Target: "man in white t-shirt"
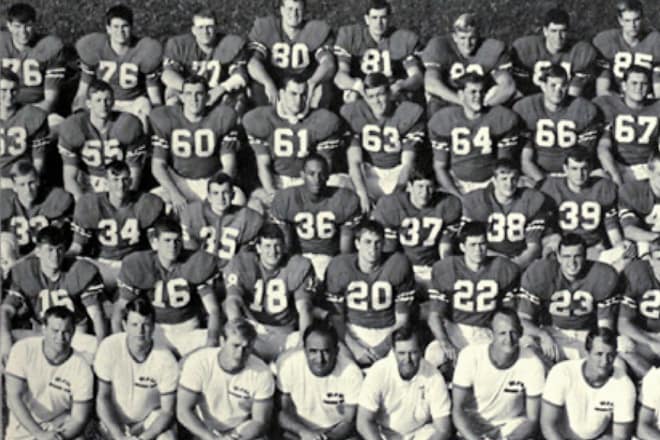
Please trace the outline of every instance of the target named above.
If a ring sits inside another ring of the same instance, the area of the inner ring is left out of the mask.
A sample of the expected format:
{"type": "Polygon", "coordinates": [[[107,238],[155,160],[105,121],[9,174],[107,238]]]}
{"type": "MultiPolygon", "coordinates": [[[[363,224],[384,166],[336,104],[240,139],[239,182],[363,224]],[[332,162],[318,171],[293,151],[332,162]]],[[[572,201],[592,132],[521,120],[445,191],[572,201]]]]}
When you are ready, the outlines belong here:
{"type": "Polygon", "coordinates": [[[637,421],[637,429],[636,436],[640,439],[647,440],[660,439],[660,366],[648,371],[642,382],[639,400],[640,404],[637,421]]]}
{"type": "Polygon", "coordinates": [[[101,420],[103,429],[114,439],[151,440],[176,440],[176,435],[172,427],[174,417],[178,372],[178,364],[173,354],[166,347],[154,346],[153,333],[155,325],[155,310],[147,299],[139,297],[132,300],[127,304],[123,321],[124,332],[114,334],[103,340],[96,354],[94,365],[98,386],[96,402],[98,415],[101,420]]]}
{"type": "Polygon", "coordinates": [[[250,353],[257,335],[253,326],[242,317],[226,322],[224,329],[224,336],[220,348],[203,348],[190,354],[183,364],[177,394],[177,420],[195,437],[203,440],[222,439],[247,440],[261,438],[266,434],[272,412],[275,384],[271,371],[265,363],[250,353]]]}
{"type": "Polygon", "coordinates": [[[454,424],[463,438],[470,440],[486,437],[491,438],[524,439],[533,438],[538,429],[541,396],[545,378],[544,365],[530,349],[520,347],[519,342],[522,335],[522,325],[515,309],[503,308],[496,312],[491,321],[490,327],[493,333],[492,343],[470,344],[460,352],[454,372],[452,394],[453,407],[452,412],[454,424]]]}
{"type": "Polygon", "coordinates": [[[405,326],[392,333],[392,353],[385,358],[374,363],[367,373],[360,392],[357,425],[358,433],[366,440],[443,440],[448,439],[452,436],[450,415],[451,403],[446,384],[441,374],[422,357],[423,351],[418,335],[410,326],[405,326]]]}
{"type": "Polygon", "coordinates": [[[345,355],[339,353],[338,336],[335,329],[325,321],[314,321],[303,332],[303,347],[287,353],[278,360],[277,386],[281,393],[281,409],[277,418],[287,439],[310,439],[343,440],[355,435],[355,419],[360,388],[363,378],[359,367],[345,355]]]}
{"type": "Polygon", "coordinates": [[[9,423],[4,438],[8,440],[59,440],[76,438],[80,435],[92,415],[94,383],[92,369],[80,354],[71,348],[71,342],[75,329],[73,312],[63,306],[49,307],[44,316],[43,336],[26,338],[15,343],[11,349],[5,371],[7,403],[10,413],[9,423]]]}
{"type": "Polygon", "coordinates": [[[553,367],[550,371],[545,384],[541,413],[541,426],[543,435],[547,440],[564,439],[595,439],[605,434],[614,439],[631,439],[635,416],[635,403],[636,395],[635,386],[624,370],[613,367],[617,352],[617,335],[605,326],[588,332],[585,343],[587,358],[563,361],[553,367]]]}

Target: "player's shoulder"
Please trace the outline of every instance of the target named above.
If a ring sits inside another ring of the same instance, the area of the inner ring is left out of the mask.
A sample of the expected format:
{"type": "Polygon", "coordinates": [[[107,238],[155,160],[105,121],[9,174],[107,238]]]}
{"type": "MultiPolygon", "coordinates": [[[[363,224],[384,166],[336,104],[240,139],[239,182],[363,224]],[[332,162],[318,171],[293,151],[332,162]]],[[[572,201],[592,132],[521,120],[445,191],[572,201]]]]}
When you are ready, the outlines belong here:
{"type": "Polygon", "coordinates": [[[463,196],[462,204],[464,211],[471,213],[471,215],[482,214],[490,209],[489,205],[487,201],[489,193],[493,190],[491,186],[487,186],[489,187],[477,189],[468,193],[463,196]]]}
{"type": "Polygon", "coordinates": [[[358,100],[342,105],[340,109],[340,114],[350,125],[355,127],[360,124],[365,122],[368,118],[369,110],[368,106],[364,100],[358,100]]]}
{"type": "Polygon", "coordinates": [[[603,262],[595,261],[590,262],[591,266],[587,275],[594,280],[598,280],[598,284],[605,286],[609,286],[615,284],[618,278],[618,274],[616,270],[609,264],[603,262]]]}
{"type": "Polygon", "coordinates": [[[16,115],[16,119],[22,122],[28,124],[26,125],[32,129],[38,128],[46,122],[47,122],[48,114],[46,111],[34,105],[26,104],[21,107],[16,115]]]}
{"type": "Polygon", "coordinates": [[[310,113],[307,118],[307,124],[321,136],[326,136],[335,133],[341,125],[341,121],[340,117],[330,110],[319,108],[310,113]]]}
{"type": "Polygon", "coordinates": [[[140,193],[136,201],[136,209],[139,215],[143,210],[163,210],[165,205],[161,198],[151,193],[140,193]]]}
{"type": "Polygon", "coordinates": [[[499,128],[507,130],[515,127],[518,123],[519,119],[519,115],[512,110],[504,106],[499,105],[497,106],[491,107],[486,115],[486,120],[491,121],[499,126],[499,128]]]}
{"type": "Polygon", "coordinates": [[[251,354],[248,359],[246,365],[245,370],[254,373],[258,374],[260,376],[262,375],[272,377],[272,372],[269,366],[265,362],[255,355],[251,354]]]}
{"type": "Polygon", "coordinates": [[[437,273],[439,275],[447,275],[451,276],[454,272],[454,269],[463,257],[464,256],[452,255],[453,256],[448,256],[440,260],[435,262],[432,267],[433,273],[437,273]]]}
{"type": "Polygon", "coordinates": [[[544,98],[542,93],[536,94],[524,97],[516,102],[513,106],[513,110],[525,119],[536,116],[540,113],[539,110],[543,106],[543,102],[544,98]]]}
{"type": "Polygon", "coordinates": [[[121,270],[126,276],[135,276],[137,281],[140,279],[146,274],[154,272],[156,268],[155,263],[156,253],[152,250],[145,250],[131,253],[122,259],[121,270]]]}
{"type": "Polygon", "coordinates": [[[275,112],[274,108],[271,106],[260,106],[249,111],[242,117],[242,124],[248,135],[259,137],[264,137],[268,136],[273,127],[273,119],[275,112]]]}
{"type": "Polygon", "coordinates": [[[576,62],[583,62],[592,61],[597,56],[597,52],[593,45],[587,41],[579,40],[574,42],[570,49],[570,53],[575,63],[576,62]]]}
{"type": "Polygon", "coordinates": [[[621,108],[625,106],[624,102],[621,96],[615,95],[605,95],[594,98],[592,102],[608,117],[614,116],[621,108]]]}
{"type": "Polygon", "coordinates": [[[485,38],[481,43],[477,51],[478,57],[489,64],[495,61],[505,52],[507,48],[505,43],[499,39],[491,38],[485,38]]]}
{"type": "Polygon", "coordinates": [[[577,114],[592,117],[597,113],[597,109],[594,103],[583,97],[579,96],[577,97],[573,97],[569,105],[569,111],[572,110],[577,114]]]}
{"type": "MultiPolygon", "coordinates": [[[[340,276],[347,275],[354,271],[354,266],[357,259],[357,255],[353,253],[349,254],[340,254],[335,256],[331,259],[327,269],[328,274],[332,273],[336,276],[340,276]]],[[[329,277],[326,275],[326,279],[329,277]]]]}
{"type": "Polygon", "coordinates": [[[42,213],[49,218],[56,218],[64,214],[72,208],[74,204],[74,199],[72,195],[61,187],[53,187],[46,196],[41,208],[42,213]]]}
{"type": "Polygon", "coordinates": [[[592,181],[592,186],[593,190],[602,203],[607,202],[612,202],[616,199],[618,190],[618,186],[610,179],[603,177],[594,177],[592,181]]]}
{"type": "Polygon", "coordinates": [[[14,211],[14,205],[17,200],[17,195],[12,189],[8,188],[0,189],[0,216],[3,220],[10,217],[14,211]]]}
{"type": "Polygon", "coordinates": [[[185,278],[192,283],[199,284],[207,281],[216,276],[218,264],[216,256],[202,250],[199,250],[188,257],[182,267],[182,272],[185,278]]]}
{"type": "Polygon", "coordinates": [[[660,45],[660,32],[654,29],[650,31],[649,31],[647,35],[645,36],[643,41],[649,45],[650,46],[656,48],[660,45]]]}
{"type": "Polygon", "coordinates": [[[216,364],[217,360],[217,355],[220,348],[216,347],[203,347],[190,353],[183,362],[182,371],[183,374],[190,373],[191,369],[197,372],[208,372],[212,370],[216,364]]]}
{"type": "Polygon", "coordinates": [[[429,129],[439,134],[444,134],[448,135],[454,127],[463,123],[465,118],[463,110],[461,106],[454,105],[450,105],[440,109],[434,113],[428,123],[429,129]]]}
{"type": "Polygon", "coordinates": [[[218,42],[214,51],[214,55],[221,63],[226,64],[232,62],[244,49],[247,43],[245,39],[241,36],[236,34],[227,34],[222,36],[218,42]]]}
{"type": "Polygon", "coordinates": [[[87,118],[89,118],[89,114],[87,111],[75,112],[69,116],[61,123],[59,133],[60,140],[65,139],[67,144],[71,144],[74,146],[82,145],[85,140],[85,136],[83,132],[83,127],[87,118]]]}
{"type": "Polygon", "coordinates": [[[620,33],[620,29],[608,29],[600,32],[595,35],[592,41],[593,45],[602,53],[607,56],[613,55],[614,54],[609,52],[614,48],[614,43],[618,40],[620,33]]]}
{"type": "Polygon", "coordinates": [[[144,36],[139,39],[135,45],[135,49],[143,53],[153,55],[162,51],[162,44],[157,40],[148,36],[144,36]]]}
{"type": "Polygon", "coordinates": [[[66,274],[66,283],[69,289],[75,291],[69,293],[79,292],[89,286],[90,283],[95,280],[100,281],[100,273],[98,268],[92,263],[86,259],[79,258],[72,262],[66,274]]]}
{"type": "Polygon", "coordinates": [[[533,261],[525,270],[525,274],[529,281],[537,283],[543,283],[550,280],[557,272],[559,268],[559,265],[556,259],[552,258],[544,258],[533,261]]]}
{"type": "Polygon", "coordinates": [[[318,49],[328,38],[331,34],[332,30],[328,23],[323,20],[314,19],[306,22],[305,23],[298,38],[302,41],[312,50],[318,49]]]}
{"type": "Polygon", "coordinates": [[[518,56],[523,56],[531,52],[537,52],[544,47],[544,38],[540,35],[533,34],[535,35],[526,35],[518,38],[513,41],[512,45],[512,49],[516,51],[520,55],[518,56]]]}
{"type": "Polygon", "coordinates": [[[11,269],[11,281],[22,287],[26,287],[25,283],[35,283],[39,276],[40,268],[39,258],[35,254],[31,254],[18,261],[11,269]]]}
{"type": "Polygon", "coordinates": [[[405,130],[409,130],[422,119],[424,115],[424,111],[423,107],[410,101],[403,101],[397,106],[393,117],[400,129],[405,130]]]}
{"type": "Polygon", "coordinates": [[[426,46],[427,50],[432,50],[438,54],[436,55],[446,55],[453,52],[453,48],[451,40],[449,36],[445,35],[438,35],[431,38],[428,42],[426,46]]]}
{"type": "Polygon", "coordinates": [[[647,260],[640,259],[636,259],[627,264],[623,271],[624,277],[636,283],[640,280],[648,278],[648,275],[651,269],[650,264],[647,260]]]}
{"type": "Polygon", "coordinates": [[[649,183],[646,179],[641,181],[633,181],[625,182],[619,189],[619,200],[624,201],[633,206],[645,204],[651,191],[649,183]]]}
{"type": "Polygon", "coordinates": [[[152,124],[157,126],[162,129],[167,126],[172,125],[173,121],[180,112],[180,108],[179,104],[175,104],[171,105],[161,105],[156,107],[151,110],[148,116],[152,124]]]}
{"type": "Polygon", "coordinates": [[[292,254],[288,259],[286,264],[288,269],[296,272],[300,272],[305,273],[313,269],[311,261],[306,257],[300,254],[292,254]]]}
{"type": "Polygon", "coordinates": [[[403,191],[395,191],[395,192],[381,196],[378,200],[374,209],[374,214],[378,217],[380,221],[384,221],[389,225],[390,222],[398,222],[396,214],[401,210],[405,202],[403,197],[406,197],[407,193],[403,191]]]}
{"type": "Polygon", "coordinates": [[[521,270],[519,266],[508,258],[500,256],[493,256],[491,262],[491,267],[494,273],[495,273],[502,278],[513,278],[518,275],[519,275],[521,270]]]}
{"type": "Polygon", "coordinates": [[[53,57],[58,55],[63,50],[64,46],[62,39],[57,36],[48,34],[42,37],[38,40],[34,47],[33,51],[39,58],[43,60],[47,60],[53,57]]]}
{"type": "Polygon", "coordinates": [[[658,383],[660,383],[660,367],[655,367],[650,369],[644,377],[642,383],[641,391],[643,395],[645,394],[658,393],[658,383]]]}
{"type": "Polygon", "coordinates": [[[520,200],[530,208],[535,209],[540,208],[540,204],[541,206],[545,200],[543,192],[533,188],[522,188],[519,194],[520,200]]]}
{"type": "Polygon", "coordinates": [[[76,50],[82,62],[86,64],[93,65],[99,61],[102,47],[108,43],[108,37],[106,33],[96,32],[94,33],[87,34],[78,39],[75,45],[76,50]]]}
{"type": "Polygon", "coordinates": [[[389,37],[389,44],[392,57],[396,59],[412,54],[417,48],[419,44],[419,37],[417,33],[407,29],[396,29],[389,37]]]}
{"type": "Polygon", "coordinates": [[[250,33],[250,38],[262,43],[271,44],[279,33],[278,24],[278,18],[273,15],[255,17],[252,29],[250,33]]]}
{"type": "Polygon", "coordinates": [[[112,356],[116,359],[118,356],[119,352],[123,350],[126,345],[125,344],[126,332],[119,332],[107,336],[100,342],[97,351],[97,358],[102,356],[105,354],[112,356]]]}
{"type": "Polygon", "coordinates": [[[385,262],[384,266],[393,271],[403,271],[407,272],[411,267],[410,261],[406,255],[402,252],[395,252],[389,256],[385,262]]]}

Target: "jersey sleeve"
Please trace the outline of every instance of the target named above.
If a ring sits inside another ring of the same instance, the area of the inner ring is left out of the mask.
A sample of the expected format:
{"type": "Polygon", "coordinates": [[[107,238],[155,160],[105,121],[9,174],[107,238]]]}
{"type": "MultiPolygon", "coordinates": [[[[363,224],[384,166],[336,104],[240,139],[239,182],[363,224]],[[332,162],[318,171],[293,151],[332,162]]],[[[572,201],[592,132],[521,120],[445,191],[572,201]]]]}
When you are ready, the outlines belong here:
{"type": "Polygon", "coordinates": [[[227,298],[232,297],[239,299],[242,303],[246,289],[243,285],[243,274],[245,274],[244,265],[243,261],[246,259],[246,254],[242,252],[235,255],[229,262],[224,269],[223,275],[227,298]]]}
{"type": "Polygon", "coordinates": [[[542,300],[541,294],[543,285],[546,281],[546,271],[547,269],[541,260],[533,263],[527,268],[523,274],[519,291],[517,295],[518,303],[518,312],[532,320],[536,321],[540,312],[542,300]]]}
{"type": "Polygon", "coordinates": [[[415,282],[411,263],[404,254],[394,254],[400,256],[395,267],[400,271],[397,284],[394,287],[396,293],[394,298],[397,311],[408,311],[414,301],[415,293],[415,282]]]}
{"type": "Polygon", "coordinates": [[[598,277],[601,288],[609,290],[605,296],[597,301],[597,314],[598,320],[609,320],[615,322],[620,299],[617,292],[621,285],[621,281],[616,272],[612,267],[602,262],[602,271],[599,271],[598,277]]]}
{"type": "Polygon", "coordinates": [[[421,106],[409,102],[405,102],[400,105],[399,111],[406,115],[408,121],[406,121],[407,130],[404,135],[402,141],[402,146],[404,151],[416,151],[423,142],[424,142],[426,129],[423,117],[424,111],[421,106]]]}
{"type": "Polygon", "coordinates": [[[644,279],[642,267],[645,263],[639,260],[632,262],[625,267],[621,279],[621,285],[623,294],[620,300],[619,316],[622,316],[633,319],[637,317],[638,311],[637,289],[636,288],[640,280],[644,279]]]}
{"type": "Polygon", "coordinates": [[[166,106],[155,108],[148,116],[149,121],[152,132],[151,141],[153,149],[152,153],[155,158],[159,158],[164,160],[168,160],[170,156],[170,137],[172,130],[172,125],[167,114],[166,106]]]}
{"type": "Polygon", "coordinates": [[[140,229],[146,230],[152,226],[165,212],[165,204],[159,197],[149,193],[145,193],[140,197],[137,209],[139,216],[140,229]]]}
{"type": "Polygon", "coordinates": [[[66,71],[65,60],[63,54],[63,49],[64,47],[61,39],[55,36],[50,35],[43,38],[38,44],[38,48],[44,53],[47,58],[45,61],[45,71],[44,88],[50,90],[57,90],[65,78],[66,71]]]}
{"type": "Polygon", "coordinates": [[[405,69],[416,66],[420,66],[420,61],[417,56],[417,53],[421,51],[419,36],[415,33],[409,30],[403,29],[399,29],[392,34],[390,44],[391,54],[394,59],[400,59],[405,69]]]}
{"type": "Polygon", "coordinates": [[[446,57],[446,52],[447,48],[443,37],[433,37],[427,44],[422,53],[422,58],[423,64],[426,69],[439,69],[445,66],[447,62],[446,57]]]}
{"type": "Polygon", "coordinates": [[[79,293],[82,304],[87,307],[99,304],[99,300],[104,291],[104,285],[99,271],[97,267],[91,263],[85,260],[77,260],[72,267],[70,275],[72,279],[69,294],[79,293]]]}
{"type": "Polygon", "coordinates": [[[340,118],[329,111],[321,110],[316,112],[318,113],[314,123],[316,134],[319,140],[316,145],[316,150],[320,153],[330,152],[336,150],[341,146],[342,128],[342,123],[340,118]]]}
{"type": "Polygon", "coordinates": [[[434,161],[448,162],[450,156],[451,140],[451,132],[447,126],[449,113],[440,110],[432,117],[428,124],[429,139],[432,147],[434,161]]]}
{"type": "Polygon", "coordinates": [[[474,357],[475,347],[477,346],[468,346],[459,352],[458,358],[455,365],[453,379],[452,381],[453,385],[462,388],[472,388],[474,384],[475,369],[477,361],[474,357]]]}
{"type": "Polygon", "coordinates": [[[85,138],[77,123],[79,115],[75,114],[70,116],[61,124],[58,139],[58,150],[64,164],[77,166],[80,162],[80,150],[83,146],[85,142],[85,138]]]}
{"type": "Polygon", "coordinates": [[[95,72],[100,60],[100,47],[106,37],[100,33],[92,33],[82,37],[75,43],[75,48],[81,63],[81,70],[82,76],[81,80],[88,81],[95,76],[95,72]]]}
{"type": "Polygon", "coordinates": [[[141,262],[137,259],[143,254],[133,254],[123,259],[122,262],[117,280],[120,297],[130,301],[139,295],[140,291],[139,286],[139,282],[143,277],[142,270],[143,268],[141,262]]]}
{"type": "MultiPolygon", "coordinates": [[[[560,363],[554,366],[550,371],[547,378],[543,393],[543,400],[557,407],[563,407],[566,402],[566,395],[568,390],[566,388],[569,384],[567,379],[568,377],[566,370],[566,364],[560,363]]],[[[572,361],[563,361],[567,363],[572,361]]]]}
{"type": "Polygon", "coordinates": [[[82,245],[84,245],[93,237],[94,231],[97,227],[98,218],[97,217],[97,210],[93,203],[94,198],[94,194],[83,194],[80,198],[75,206],[74,211],[72,227],[74,234],[74,241],[82,245]]]}
{"type": "Polygon", "coordinates": [[[545,198],[542,193],[534,190],[527,190],[531,192],[528,198],[529,207],[528,207],[530,216],[525,227],[525,238],[527,243],[540,243],[545,227],[546,217],[547,213],[543,209],[545,205],[545,198]]]}
{"type": "Polygon", "coordinates": [[[244,115],[242,123],[248,138],[249,144],[254,151],[255,155],[270,155],[268,138],[270,134],[270,130],[267,124],[265,116],[266,108],[260,107],[250,111],[244,115]]]}
{"type": "Polygon", "coordinates": [[[351,54],[350,50],[352,46],[352,28],[354,27],[350,26],[343,26],[339,28],[337,34],[334,45],[334,53],[338,60],[345,62],[350,63],[351,58],[351,54]]]}
{"type": "Polygon", "coordinates": [[[183,269],[186,279],[197,286],[198,295],[203,296],[214,293],[214,287],[217,280],[221,277],[221,273],[217,269],[217,257],[201,250],[196,252],[187,260],[183,269]]]}
{"type": "Polygon", "coordinates": [[[636,202],[641,198],[639,185],[632,183],[626,183],[618,189],[618,213],[621,226],[623,228],[630,225],[635,226],[639,225],[641,220],[637,211],[636,202]]]}
{"type": "Polygon", "coordinates": [[[453,292],[452,293],[453,283],[449,282],[448,278],[451,277],[450,271],[452,270],[448,260],[441,260],[432,266],[431,285],[428,291],[430,302],[430,310],[436,312],[442,317],[448,316],[450,311],[453,292]]]}
{"type": "Polygon", "coordinates": [[[340,255],[331,260],[327,268],[325,276],[325,296],[326,301],[332,308],[334,312],[340,315],[344,313],[345,307],[345,290],[346,286],[344,280],[345,266],[342,262],[342,256],[340,255]]]}
{"type": "Polygon", "coordinates": [[[451,401],[447,386],[443,377],[438,371],[434,371],[429,389],[429,394],[428,399],[430,403],[430,408],[433,421],[444,417],[449,417],[451,414],[451,401]]]}
{"type": "Polygon", "coordinates": [[[51,221],[66,220],[70,219],[74,209],[74,198],[70,193],[59,187],[55,187],[50,192],[46,198],[41,210],[43,214],[51,221]]]}
{"type": "Polygon", "coordinates": [[[248,35],[249,42],[248,45],[248,49],[252,52],[257,53],[264,58],[267,58],[269,53],[269,47],[268,42],[270,39],[270,23],[273,19],[273,17],[257,17],[248,35]]]}
{"type": "Polygon", "coordinates": [[[216,108],[216,118],[220,127],[221,132],[225,135],[222,136],[220,155],[236,153],[241,144],[237,140],[238,136],[237,129],[237,115],[233,108],[225,105],[222,105],[216,108]]]}
{"type": "Polygon", "coordinates": [[[130,165],[140,164],[145,156],[147,152],[146,140],[143,131],[142,124],[138,118],[133,115],[124,112],[120,117],[116,133],[118,140],[121,144],[126,146],[126,162],[130,165]]]}
{"type": "Polygon", "coordinates": [[[300,300],[310,300],[317,287],[314,268],[308,258],[297,256],[292,257],[289,263],[294,269],[292,282],[294,291],[294,299],[296,302],[300,300]]]}
{"type": "Polygon", "coordinates": [[[96,377],[103,382],[110,383],[112,380],[113,368],[116,364],[115,354],[112,352],[115,347],[114,342],[115,338],[109,337],[101,342],[96,352],[93,366],[96,377]]]}
{"type": "Polygon", "coordinates": [[[159,83],[163,57],[163,48],[160,42],[154,39],[147,37],[140,39],[138,44],[140,51],[139,71],[145,75],[147,84],[148,86],[153,85],[158,85],[159,83]]]}
{"type": "Polygon", "coordinates": [[[383,252],[390,253],[398,249],[399,232],[398,234],[399,224],[395,219],[395,215],[392,213],[394,200],[392,195],[383,195],[378,201],[371,215],[373,220],[375,220],[381,224],[385,230],[385,244],[383,248],[383,252]]]}

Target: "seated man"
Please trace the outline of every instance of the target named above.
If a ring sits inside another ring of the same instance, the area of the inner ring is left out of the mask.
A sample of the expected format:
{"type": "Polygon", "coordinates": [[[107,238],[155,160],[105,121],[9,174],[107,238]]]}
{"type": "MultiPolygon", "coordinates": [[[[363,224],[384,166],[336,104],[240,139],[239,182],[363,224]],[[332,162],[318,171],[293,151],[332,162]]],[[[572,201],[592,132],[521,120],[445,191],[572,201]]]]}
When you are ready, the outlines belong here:
{"type": "Polygon", "coordinates": [[[373,73],[366,76],[364,80],[364,99],[346,104],[341,108],[340,113],[350,127],[351,141],[347,153],[349,173],[362,207],[364,214],[369,211],[371,203],[375,203],[382,195],[391,193],[398,189],[404,189],[418,149],[423,143],[425,135],[424,118],[424,108],[410,101],[396,102],[387,78],[383,73],[373,73]]]}
{"type": "Polygon", "coordinates": [[[146,139],[139,119],[131,114],[112,111],[114,94],[109,84],[92,78],[87,89],[86,102],[87,110],[75,113],[67,118],[61,125],[59,131],[58,149],[63,161],[63,173],[64,187],[78,200],[83,193],[107,191],[107,183],[105,179],[106,165],[114,161],[124,161],[129,165],[131,180],[131,189],[136,190],[140,187],[144,163],[147,151],[146,139]]]}
{"type": "Polygon", "coordinates": [[[630,439],[633,431],[635,416],[635,386],[624,370],[614,366],[617,349],[617,336],[610,328],[595,328],[588,333],[584,343],[587,354],[586,359],[578,359],[561,362],[552,368],[548,375],[543,394],[540,423],[543,436],[547,439],[578,439],[583,440],[601,438],[630,439]]]}
{"type": "Polygon", "coordinates": [[[179,369],[175,358],[171,352],[165,348],[154,345],[153,334],[155,323],[155,310],[146,298],[135,298],[126,305],[123,326],[124,332],[114,334],[106,338],[100,345],[94,361],[94,369],[97,379],[98,392],[96,398],[96,405],[102,428],[114,439],[122,439],[128,437],[144,439],[173,440],[177,438],[172,425],[175,419],[175,396],[179,369]]]}
{"type": "Polygon", "coordinates": [[[254,351],[265,362],[274,361],[281,352],[300,341],[300,335],[312,321],[312,301],[316,288],[316,281],[313,268],[309,260],[299,255],[285,255],[284,236],[280,228],[273,224],[265,224],[258,233],[255,246],[256,252],[244,251],[236,255],[224,269],[226,296],[223,306],[226,317],[230,320],[241,317],[247,318],[255,327],[258,335],[254,343],[254,351]],[[297,329],[300,333],[293,334],[297,329]]]}
{"type": "Polygon", "coordinates": [[[120,331],[124,310],[129,301],[141,295],[148,297],[156,311],[156,325],[154,337],[157,343],[162,343],[179,356],[183,356],[200,347],[218,345],[220,333],[220,309],[216,295],[216,289],[219,276],[217,272],[217,258],[204,252],[198,252],[192,255],[182,252],[181,229],[177,222],[168,218],[162,218],[154,224],[150,242],[152,250],[135,252],[123,259],[117,282],[119,287],[119,297],[114,306],[112,321],[112,332],[116,333],[120,331]],[[201,329],[200,316],[206,313],[207,329],[201,329]]]}
{"type": "Polygon", "coordinates": [[[75,329],[74,312],[62,304],[48,309],[43,318],[43,336],[28,338],[18,342],[12,348],[5,369],[7,405],[10,413],[9,421],[4,439],[9,440],[40,439],[67,439],[82,438],[84,429],[93,415],[94,376],[90,366],[83,356],[70,346],[75,329]]]}
{"type": "Polygon", "coordinates": [[[304,332],[302,337],[303,347],[287,353],[280,357],[277,364],[277,386],[280,393],[281,408],[278,415],[278,421],[284,432],[284,437],[289,440],[295,440],[301,438],[318,438],[333,440],[355,439],[355,420],[360,389],[363,378],[359,367],[348,357],[340,353],[338,336],[334,328],[329,325],[327,321],[314,321],[304,332]]]}
{"type": "Polygon", "coordinates": [[[531,350],[520,347],[519,343],[523,330],[521,322],[514,309],[502,308],[495,312],[490,323],[494,338],[490,344],[477,344],[469,345],[460,352],[454,372],[452,389],[453,421],[462,438],[492,438],[525,439],[534,438],[539,427],[540,397],[543,391],[545,376],[544,366],[531,350]]]}
{"type": "Polygon", "coordinates": [[[257,335],[253,326],[243,319],[227,321],[224,326],[223,341],[220,348],[206,348],[192,353],[184,362],[179,380],[177,395],[177,419],[192,435],[202,439],[239,439],[243,440],[264,439],[268,430],[272,414],[275,383],[271,372],[265,363],[251,353],[253,344],[257,335]]]}
{"type": "Polygon", "coordinates": [[[660,383],[660,368],[655,368],[647,373],[642,383],[639,401],[640,405],[637,417],[637,422],[636,437],[642,439],[655,439],[660,438],[660,397],[659,393],[660,389],[657,384],[660,383]]]}
{"type": "Polygon", "coordinates": [[[236,151],[238,147],[236,127],[237,113],[230,107],[223,104],[210,109],[206,106],[208,95],[208,86],[204,77],[193,75],[184,79],[183,90],[179,96],[181,103],[156,108],[149,115],[149,120],[153,130],[152,142],[154,149],[151,163],[154,177],[161,186],[154,191],[180,215],[188,201],[202,200],[206,197],[208,179],[221,169],[232,177],[236,174],[236,151]]]}
{"type": "Polygon", "coordinates": [[[369,370],[362,384],[360,393],[357,420],[357,430],[364,440],[398,439],[413,440],[446,440],[452,437],[450,412],[451,403],[446,384],[442,376],[435,368],[422,358],[422,347],[420,337],[412,327],[405,326],[392,333],[392,354],[374,364],[369,370]]]}

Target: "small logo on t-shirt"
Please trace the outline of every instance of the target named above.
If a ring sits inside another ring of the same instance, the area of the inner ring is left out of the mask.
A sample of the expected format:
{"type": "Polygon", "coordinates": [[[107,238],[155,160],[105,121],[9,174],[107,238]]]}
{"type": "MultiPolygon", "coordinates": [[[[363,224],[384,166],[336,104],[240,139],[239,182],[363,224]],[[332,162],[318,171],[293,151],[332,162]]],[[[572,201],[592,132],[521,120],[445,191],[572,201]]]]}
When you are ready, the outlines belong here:
{"type": "Polygon", "coordinates": [[[237,386],[232,386],[230,390],[229,389],[229,394],[240,399],[248,399],[250,398],[250,394],[248,390],[244,388],[237,386]]]}
{"type": "Polygon", "coordinates": [[[324,404],[334,406],[336,410],[339,414],[344,414],[345,406],[344,408],[345,401],[345,397],[343,393],[337,392],[327,392],[322,400],[324,404]]]}
{"type": "Polygon", "coordinates": [[[595,410],[601,412],[612,412],[614,407],[614,403],[611,401],[601,401],[596,405],[595,410]]]}
{"type": "Polygon", "coordinates": [[[512,380],[510,381],[509,381],[504,389],[504,392],[511,393],[521,393],[525,391],[525,386],[523,382],[521,381],[516,380],[512,380]]]}
{"type": "Polygon", "coordinates": [[[139,388],[154,388],[158,385],[155,379],[151,377],[145,376],[139,376],[136,381],[134,385],[139,388]]]}
{"type": "Polygon", "coordinates": [[[49,387],[53,388],[68,394],[71,394],[71,384],[67,379],[56,376],[49,383],[49,387]]]}

